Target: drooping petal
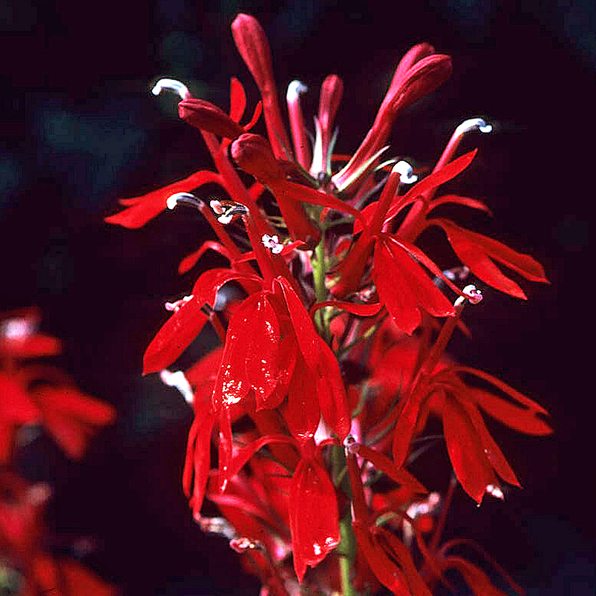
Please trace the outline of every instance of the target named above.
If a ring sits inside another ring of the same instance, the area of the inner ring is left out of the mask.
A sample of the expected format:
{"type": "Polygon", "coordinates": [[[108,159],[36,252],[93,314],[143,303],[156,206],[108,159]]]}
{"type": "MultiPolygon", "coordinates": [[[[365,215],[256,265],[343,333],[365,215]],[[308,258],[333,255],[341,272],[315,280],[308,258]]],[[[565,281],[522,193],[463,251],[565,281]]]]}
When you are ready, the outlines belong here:
{"type": "Polygon", "coordinates": [[[351,421],[351,416],[346,393],[338,361],[330,347],[319,337],[321,359],[318,365],[318,377],[316,382],[318,399],[320,404],[321,413],[326,423],[336,434],[343,441],[349,433],[351,421]]]}
{"type": "Polygon", "coordinates": [[[215,384],[212,399],[214,409],[218,411],[222,408],[228,408],[244,399],[251,389],[251,382],[248,377],[246,362],[248,357],[247,348],[253,341],[252,332],[252,325],[256,310],[262,298],[262,292],[250,296],[242,302],[232,316],[228,326],[222,359],[215,384]]]}
{"type": "Polygon", "coordinates": [[[200,514],[205,494],[208,479],[211,457],[211,437],[216,418],[210,411],[210,403],[203,403],[196,412],[188,437],[185,461],[183,471],[183,490],[190,502],[195,517],[200,514]]]}
{"type": "Polygon", "coordinates": [[[481,503],[488,485],[496,485],[497,481],[487,458],[481,441],[473,424],[465,410],[453,399],[448,397],[444,400],[443,413],[443,423],[445,438],[450,459],[457,477],[463,488],[477,503],[481,503]]]}
{"type": "Polygon", "coordinates": [[[503,274],[494,264],[493,259],[518,273],[530,281],[548,283],[544,270],[540,264],[529,255],[520,253],[493,239],[488,237],[457,226],[448,220],[440,219],[432,219],[427,223],[439,226],[444,230],[453,249],[459,258],[476,276],[489,285],[503,292],[522,299],[526,299],[525,294],[518,284],[503,274]]]}
{"type": "Polygon", "coordinates": [[[300,350],[307,364],[312,370],[316,370],[321,357],[320,338],[315,329],[312,321],[304,305],[288,281],[284,278],[278,277],[275,282],[281,290],[292,324],[300,350]]]}
{"type": "Polygon", "coordinates": [[[293,474],[290,490],[290,499],[289,512],[294,566],[299,582],[302,583],[307,566],[315,567],[340,543],[339,517],[335,489],[324,467],[316,459],[302,458],[293,474]]]}
{"type": "Polygon", "coordinates": [[[504,480],[510,484],[520,487],[521,486],[513,470],[507,461],[504,455],[488,431],[480,413],[474,404],[462,400],[461,404],[467,413],[479,436],[483,446],[486,457],[496,473],[504,480]]]}
{"type": "Polygon", "coordinates": [[[480,408],[489,415],[510,428],[526,434],[541,436],[551,434],[552,430],[547,423],[537,416],[537,412],[516,406],[491,393],[477,389],[470,389],[470,394],[474,399],[480,408]]]}
{"type": "Polygon", "coordinates": [[[317,384],[311,370],[305,364],[303,359],[300,355],[289,387],[287,401],[280,406],[282,414],[293,437],[302,443],[308,439],[313,438],[319,423],[321,415],[319,401],[317,397],[317,384]]]}
{"type": "Polygon", "coordinates": [[[472,591],[477,596],[506,596],[506,593],[500,590],[493,585],[485,573],[476,566],[460,557],[454,556],[445,557],[443,564],[445,568],[454,568],[460,573],[472,591]]]}
{"type": "Polygon", "coordinates": [[[225,257],[231,262],[232,260],[232,256],[226,248],[221,244],[217,242],[209,240],[204,242],[199,249],[188,255],[181,261],[178,267],[178,273],[183,274],[189,271],[198,261],[203,254],[208,250],[212,250],[225,257]]]}
{"type": "Polygon", "coordinates": [[[245,346],[245,365],[246,377],[251,387],[255,392],[255,397],[257,408],[271,407],[267,399],[276,387],[279,379],[279,355],[280,333],[279,323],[275,312],[265,293],[261,293],[251,306],[250,333],[247,338],[247,342],[245,346]]]}
{"type": "Polygon", "coordinates": [[[202,305],[195,297],[182,303],[178,310],[174,312],[158,332],[148,346],[143,357],[143,375],[159,371],[165,368],[175,361],[198,335],[208,319],[207,315],[201,311],[202,305]]]}

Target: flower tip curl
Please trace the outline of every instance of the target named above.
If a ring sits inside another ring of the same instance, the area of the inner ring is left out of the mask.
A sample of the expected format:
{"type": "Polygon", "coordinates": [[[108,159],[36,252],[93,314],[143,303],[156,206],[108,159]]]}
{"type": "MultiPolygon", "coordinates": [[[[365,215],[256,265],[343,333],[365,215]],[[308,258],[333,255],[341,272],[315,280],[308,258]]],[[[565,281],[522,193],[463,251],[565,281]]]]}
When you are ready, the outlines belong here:
{"type": "Polygon", "coordinates": [[[483,133],[490,133],[493,129],[492,125],[486,123],[484,119],[480,118],[473,118],[464,121],[456,128],[455,135],[458,136],[462,136],[469,132],[473,130],[477,130],[483,133]]]}
{"type": "Polygon", "coordinates": [[[308,88],[305,84],[298,80],[293,80],[288,86],[286,94],[286,101],[291,102],[296,101],[300,95],[307,92],[308,88]]]}
{"type": "Polygon", "coordinates": [[[194,394],[190,384],[183,371],[179,370],[179,371],[172,372],[164,368],[160,373],[160,379],[165,385],[176,388],[182,395],[188,404],[192,404],[194,400],[194,394]]]}
{"type": "Polygon", "coordinates": [[[174,79],[165,78],[157,81],[157,82],[152,89],[151,93],[156,96],[160,95],[163,90],[169,91],[178,95],[183,100],[190,97],[190,93],[188,89],[185,84],[179,81],[174,79]]]}
{"type": "Polygon", "coordinates": [[[418,180],[418,176],[413,173],[413,168],[407,161],[401,160],[394,165],[393,171],[400,174],[400,182],[403,184],[412,184],[418,180]]]}

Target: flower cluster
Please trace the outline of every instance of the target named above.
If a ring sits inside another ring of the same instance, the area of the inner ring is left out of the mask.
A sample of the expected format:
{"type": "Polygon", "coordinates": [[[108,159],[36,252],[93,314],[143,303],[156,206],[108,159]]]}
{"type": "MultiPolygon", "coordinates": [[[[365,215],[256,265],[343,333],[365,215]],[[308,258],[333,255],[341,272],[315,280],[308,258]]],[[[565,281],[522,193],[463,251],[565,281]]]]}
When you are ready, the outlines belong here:
{"type": "Polygon", "coordinates": [[[70,458],[79,459],[84,455],[89,439],[102,427],[113,422],[115,415],[113,407],[81,392],[66,373],[51,365],[32,360],[61,353],[61,344],[57,339],[38,332],[40,314],[37,309],[25,309],[0,314],[0,554],[1,592],[30,596],[52,591],[55,595],[72,596],[80,594],[114,595],[115,590],[76,562],[65,558],[55,559],[44,546],[43,512],[51,496],[51,487],[44,482],[32,483],[20,477],[15,470],[18,450],[23,449],[34,436],[33,432],[40,424],[70,458]]]}
{"type": "Polygon", "coordinates": [[[415,101],[437,89],[451,75],[451,59],[425,43],[414,46],[400,61],[371,129],[351,156],[335,155],[335,119],[343,92],[342,79],[332,74],[323,81],[313,143],[309,142],[300,97],[307,89],[297,80],[289,85],[286,97],[290,136],[282,117],[269,47],[263,30],[255,18],[241,13],[232,24],[233,38],[260,91],[261,99],[248,123],[242,124],[247,101],[241,83],[232,78],[230,112],[193,96],[182,82],[162,78],[152,92],[171,91],[179,96],[179,117],[200,131],[215,163],[215,171],[203,170],[147,195],[120,201],[126,208],[106,221],[136,229],[167,209],[187,204],[205,216],[215,235],[180,263],[180,273],[187,273],[207,251],[218,251],[230,264],[201,273],[187,296],[165,306],[172,314],[145,350],[144,374],[160,372],[164,383],[177,387],[194,409],[183,473],[183,487],[200,527],[225,537],[263,583],[263,594],[298,595],[301,583],[313,594],[373,593],[383,585],[396,594],[427,595],[439,580],[449,585],[448,570],[457,570],[476,594],[501,594],[481,569],[451,551],[466,541],[439,543],[456,480],[479,505],[487,494],[502,499],[504,483],[520,486],[518,479],[483,422],[486,415],[523,434],[549,434],[545,409],[492,375],[454,362],[444,351],[455,329],[467,330],[461,318],[466,305],[480,303],[483,294],[472,281],[525,300],[523,289],[498,264],[531,281],[547,282],[543,269],[533,258],[434,213],[438,206],[453,204],[489,213],[485,203],[465,196],[439,193],[440,187],[460,175],[474,160],[476,151],[455,157],[462,138],[472,131],[489,132],[491,127],[478,117],[457,127],[431,173],[421,179],[409,163],[392,157],[387,143],[395,120],[415,101]],[[455,478],[445,496],[429,491],[406,468],[414,460],[429,418],[439,418],[455,478]],[[185,372],[167,370],[209,322],[223,343],[185,372]],[[444,271],[416,244],[422,232],[431,227],[439,228],[459,261],[444,271]],[[202,186],[217,183],[222,195],[207,201],[199,197],[202,186]],[[203,515],[205,498],[218,505],[222,518],[203,515]],[[263,114],[266,136],[251,132],[263,114]]]}

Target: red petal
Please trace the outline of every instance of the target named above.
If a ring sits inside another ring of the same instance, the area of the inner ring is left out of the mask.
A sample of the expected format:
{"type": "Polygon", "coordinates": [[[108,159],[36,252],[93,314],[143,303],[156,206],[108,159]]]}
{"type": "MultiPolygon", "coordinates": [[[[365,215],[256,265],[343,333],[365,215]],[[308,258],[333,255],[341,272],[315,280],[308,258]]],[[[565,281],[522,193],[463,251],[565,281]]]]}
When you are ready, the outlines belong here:
{"type": "Polygon", "coordinates": [[[357,449],[357,454],[372,463],[375,467],[383,472],[388,476],[398,483],[406,486],[413,490],[414,492],[424,494],[428,492],[426,488],[412,475],[408,471],[403,468],[398,468],[387,456],[380,452],[363,445],[359,445],[357,449]]]}
{"type": "Polygon", "coordinates": [[[476,596],[506,596],[506,593],[498,589],[492,584],[487,576],[477,567],[471,563],[459,557],[453,556],[445,557],[444,566],[457,569],[461,574],[470,588],[476,596]]]}
{"type": "Polygon", "coordinates": [[[476,402],[485,412],[505,425],[515,430],[531,435],[535,435],[539,436],[551,434],[552,430],[543,420],[537,417],[537,412],[518,407],[491,393],[473,388],[470,392],[476,402]]]}
{"type": "Polygon", "coordinates": [[[471,271],[486,283],[499,290],[519,298],[526,299],[525,294],[515,282],[503,274],[493,263],[493,259],[518,273],[527,279],[534,281],[548,283],[541,265],[529,255],[520,253],[493,239],[459,227],[447,220],[439,219],[429,220],[429,224],[434,224],[443,228],[453,249],[463,263],[469,267],[471,271]]]}
{"type": "Polygon", "coordinates": [[[192,499],[193,514],[199,516],[205,494],[210,466],[211,437],[215,421],[215,417],[209,412],[211,404],[204,404],[202,410],[197,412],[189,433],[183,472],[183,488],[186,496],[192,499]],[[192,482],[192,493],[191,490],[191,480],[192,482]]]}
{"type": "Polygon", "coordinates": [[[455,372],[462,372],[470,374],[482,379],[490,383],[507,395],[533,412],[543,414],[549,416],[548,411],[538,404],[538,403],[522,394],[496,377],[480,370],[464,366],[455,366],[450,369],[455,372]]]}
{"type": "MultiPolygon", "coordinates": [[[[267,399],[276,387],[280,376],[279,365],[280,328],[276,313],[265,293],[257,295],[255,303],[244,307],[251,310],[250,323],[247,319],[250,329],[245,346],[245,363],[246,377],[251,387],[255,392],[255,397],[257,409],[272,407],[267,403],[267,399]]],[[[249,299],[244,302],[248,303],[249,299]]]]}
{"type": "Polygon", "coordinates": [[[316,383],[311,370],[305,364],[300,356],[289,387],[287,400],[281,407],[281,411],[293,437],[302,443],[308,439],[314,437],[321,416],[316,383]]]}
{"type": "Polygon", "coordinates": [[[218,291],[222,286],[230,281],[235,280],[241,282],[247,282],[253,286],[258,283],[257,287],[262,285],[262,281],[259,277],[245,274],[229,269],[214,268],[204,272],[194,284],[192,292],[195,300],[202,306],[206,303],[214,307],[218,291]]]}
{"type": "Polygon", "coordinates": [[[0,373],[0,395],[2,396],[0,400],[0,419],[8,421],[19,425],[25,423],[32,422],[39,417],[40,413],[37,407],[29,395],[19,383],[13,378],[3,373],[0,373]]]}
{"type": "Polygon", "coordinates": [[[310,310],[311,317],[318,309],[326,307],[333,307],[337,309],[346,311],[357,316],[366,317],[376,316],[382,308],[382,303],[361,304],[344,301],[331,300],[314,304],[310,310]]]}
{"type": "Polygon", "coordinates": [[[375,536],[385,547],[393,558],[397,561],[402,569],[406,579],[408,587],[412,596],[432,596],[431,592],[422,579],[415,566],[410,551],[399,539],[386,529],[381,527],[376,527],[371,530],[375,536]]]}
{"type": "Polygon", "coordinates": [[[119,213],[105,218],[106,222],[120,225],[127,228],[134,229],[141,227],[166,209],[166,201],[172,195],[181,192],[188,192],[210,182],[221,184],[221,177],[217,173],[209,171],[199,171],[186,178],[159,189],[138,197],[122,200],[121,203],[130,206],[119,213]]]}
{"type": "Polygon", "coordinates": [[[320,337],[317,333],[307,311],[302,302],[288,281],[285,278],[279,277],[275,281],[279,285],[290,316],[294,332],[301,352],[307,364],[311,369],[316,370],[319,361],[321,357],[320,348],[320,337]]]}
{"type": "Polygon", "coordinates": [[[483,211],[491,215],[493,214],[486,204],[481,201],[472,198],[455,195],[444,195],[433,200],[430,207],[430,210],[434,209],[439,206],[445,204],[456,204],[483,211]]]}
{"type": "Polygon", "coordinates": [[[261,292],[250,296],[242,302],[232,316],[228,326],[222,359],[215,384],[212,399],[213,407],[217,412],[222,406],[228,408],[242,401],[251,389],[246,366],[246,362],[248,357],[247,348],[252,342],[252,324],[256,307],[262,297],[261,292]]]}
{"type": "Polygon", "coordinates": [[[407,582],[404,574],[381,547],[371,536],[368,529],[358,522],[353,522],[353,529],[359,550],[363,555],[377,579],[388,589],[399,596],[408,596],[407,582]]]}
{"type": "Polygon", "coordinates": [[[103,426],[111,423],[115,420],[116,412],[113,406],[88,395],[71,386],[41,386],[32,391],[32,395],[41,409],[44,416],[47,411],[51,410],[92,425],[103,426]]]}
{"type": "Polygon", "coordinates": [[[344,384],[338,362],[333,352],[321,337],[319,339],[321,354],[321,360],[318,367],[317,394],[323,418],[328,426],[336,433],[342,442],[349,433],[351,422],[351,416],[344,384]]]}
{"type": "Polygon", "coordinates": [[[208,318],[201,310],[203,304],[194,298],[183,303],[177,311],[172,314],[168,320],[161,328],[146,349],[143,359],[143,375],[162,370],[174,362],[199,334],[208,318]]]}
{"type": "Polygon", "coordinates": [[[454,400],[448,397],[444,400],[443,415],[443,422],[445,438],[450,459],[456,475],[464,490],[475,500],[480,504],[484,496],[487,486],[491,484],[496,485],[497,481],[486,457],[482,443],[470,419],[464,409],[454,400]]]}
{"type": "Polygon", "coordinates": [[[232,77],[230,81],[230,118],[236,122],[240,122],[245,110],[246,104],[246,95],[243,87],[238,78],[232,77]]]}
{"type": "Polygon", "coordinates": [[[394,203],[387,213],[385,220],[386,223],[398,214],[406,202],[425,194],[435,189],[444,183],[454,178],[469,166],[476,154],[478,150],[473,150],[448,163],[437,171],[433,172],[412,187],[406,194],[401,197],[397,197],[394,203]]]}
{"type": "Polygon", "coordinates": [[[468,403],[462,403],[480,438],[483,446],[486,457],[497,474],[505,481],[515,486],[521,486],[513,470],[510,466],[502,452],[490,434],[484,423],[481,415],[475,405],[468,403]]]}
{"type": "Polygon", "coordinates": [[[340,534],[337,502],[334,487],[325,469],[315,459],[301,459],[295,471],[291,481],[289,511],[294,568],[301,584],[307,567],[315,567],[340,543],[340,534]]]}
{"type": "MultiPolygon", "coordinates": [[[[411,335],[421,322],[421,314],[419,309],[416,295],[412,292],[399,266],[395,261],[394,255],[385,242],[379,241],[375,245],[373,272],[373,278],[380,300],[386,307],[400,329],[411,335]]],[[[404,253],[407,259],[411,258],[404,253]]]]}
{"type": "Polygon", "coordinates": [[[228,250],[224,246],[217,242],[213,241],[207,241],[202,244],[200,248],[184,258],[180,263],[178,267],[178,273],[183,274],[189,271],[198,261],[203,254],[208,250],[212,250],[220,254],[226,258],[231,262],[232,258],[228,250]]]}

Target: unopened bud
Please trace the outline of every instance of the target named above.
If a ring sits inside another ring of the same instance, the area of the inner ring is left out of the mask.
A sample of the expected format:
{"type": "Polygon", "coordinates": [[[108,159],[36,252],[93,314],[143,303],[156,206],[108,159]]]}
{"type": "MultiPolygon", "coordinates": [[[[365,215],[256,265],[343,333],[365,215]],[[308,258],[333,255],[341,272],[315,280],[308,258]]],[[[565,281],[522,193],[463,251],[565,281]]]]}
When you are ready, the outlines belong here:
{"type": "Polygon", "coordinates": [[[235,139],[243,133],[243,129],[238,123],[233,120],[222,110],[213,104],[204,100],[193,98],[189,98],[182,101],[178,104],[179,115],[184,121],[201,130],[226,138],[235,139]]]}
{"type": "Polygon", "coordinates": [[[259,135],[248,133],[244,133],[231,144],[231,154],[233,159],[241,169],[254,176],[257,180],[263,184],[267,184],[274,180],[284,179],[284,171],[274,156],[269,142],[263,137],[259,135]]]}

